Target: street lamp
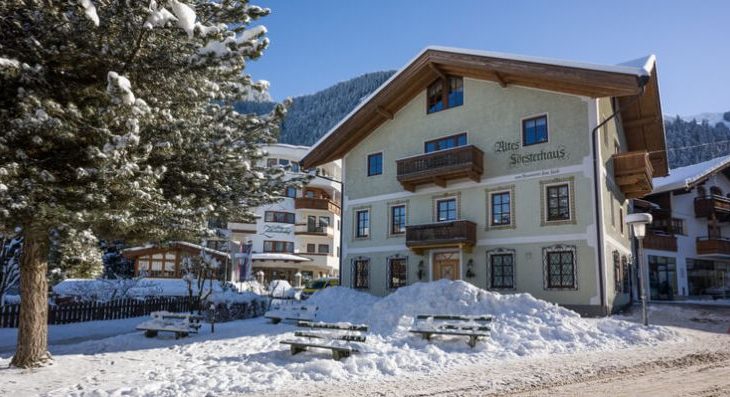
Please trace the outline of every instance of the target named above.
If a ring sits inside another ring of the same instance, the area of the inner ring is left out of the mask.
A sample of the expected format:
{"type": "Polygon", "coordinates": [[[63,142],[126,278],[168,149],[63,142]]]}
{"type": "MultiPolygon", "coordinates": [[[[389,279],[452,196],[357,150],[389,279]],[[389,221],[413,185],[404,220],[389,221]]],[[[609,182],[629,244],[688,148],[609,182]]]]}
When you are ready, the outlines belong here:
{"type": "Polygon", "coordinates": [[[646,280],[648,272],[645,272],[645,261],[643,253],[643,239],[646,233],[646,225],[652,222],[652,218],[651,214],[645,213],[638,213],[634,214],[630,214],[626,216],[626,223],[632,227],[633,232],[639,243],[637,257],[638,255],[640,280],[640,293],[642,304],[642,320],[644,325],[648,327],[647,300],[646,291],[647,289],[646,280]]]}

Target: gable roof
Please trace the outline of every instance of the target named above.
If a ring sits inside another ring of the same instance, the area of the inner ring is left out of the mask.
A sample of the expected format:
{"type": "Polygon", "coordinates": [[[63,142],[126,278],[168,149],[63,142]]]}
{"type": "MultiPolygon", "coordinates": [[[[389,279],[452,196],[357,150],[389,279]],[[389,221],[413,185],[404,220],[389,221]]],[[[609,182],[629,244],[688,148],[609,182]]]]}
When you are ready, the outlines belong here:
{"type": "Polygon", "coordinates": [[[665,176],[668,170],[661,108],[659,98],[655,58],[653,55],[618,65],[601,65],[484,51],[434,46],[426,48],[364,100],[318,141],[300,162],[306,169],[341,158],[370,133],[386,121],[436,79],[446,75],[455,75],[497,82],[504,87],[512,85],[529,87],[589,97],[619,97],[619,106],[628,143],[629,150],[649,150],[654,170],[654,176],[665,176]]]}
{"type": "Polygon", "coordinates": [[[183,241],[172,241],[164,245],[151,244],[142,246],[127,248],[121,251],[122,255],[128,258],[135,258],[140,256],[151,255],[163,252],[172,251],[182,251],[187,252],[193,255],[198,255],[203,251],[219,259],[229,259],[229,254],[225,252],[219,251],[196,244],[183,241]]]}
{"type": "Polygon", "coordinates": [[[730,166],[730,155],[716,158],[707,161],[679,168],[671,169],[668,176],[653,179],[653,184],[654,188],[651,194],[654,194],[681,189],[689,189],[704,181],[711,176],[719,172],[727,171],[730,166]]]}

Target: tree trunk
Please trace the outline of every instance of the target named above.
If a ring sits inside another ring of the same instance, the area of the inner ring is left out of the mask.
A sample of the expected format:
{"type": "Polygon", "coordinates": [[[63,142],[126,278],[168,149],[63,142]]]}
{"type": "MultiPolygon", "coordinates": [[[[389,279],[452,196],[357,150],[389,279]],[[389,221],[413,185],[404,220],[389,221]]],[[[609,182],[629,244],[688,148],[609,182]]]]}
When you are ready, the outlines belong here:
{"type": "Polygon", "coordinates": [[[23,368],[38,367],[49,361],[51,357],[47,350],[48,289],[47,276],[47,237],[38,233],[28,233],[25,238],[21,256],[20,279],[20,289],[21,303],[16,353],[11,362],[12,366],[23,368]]]}

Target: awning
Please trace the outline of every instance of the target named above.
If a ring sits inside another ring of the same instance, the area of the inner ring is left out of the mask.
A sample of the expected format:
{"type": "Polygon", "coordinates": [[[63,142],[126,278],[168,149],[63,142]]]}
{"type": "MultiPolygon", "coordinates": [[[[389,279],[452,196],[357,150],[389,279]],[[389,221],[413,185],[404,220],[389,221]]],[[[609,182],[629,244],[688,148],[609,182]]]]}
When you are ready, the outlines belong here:
{"type": "Polygon", "coordinates": [[[251,259],[255,261],[257,260],[262,261],[267,261],[265,260],[274,261],[291,261],[300,262],[311,261],[311,259],[296,255],[292,254],[284,253],[255,253],[251,255],[251,259]]]}

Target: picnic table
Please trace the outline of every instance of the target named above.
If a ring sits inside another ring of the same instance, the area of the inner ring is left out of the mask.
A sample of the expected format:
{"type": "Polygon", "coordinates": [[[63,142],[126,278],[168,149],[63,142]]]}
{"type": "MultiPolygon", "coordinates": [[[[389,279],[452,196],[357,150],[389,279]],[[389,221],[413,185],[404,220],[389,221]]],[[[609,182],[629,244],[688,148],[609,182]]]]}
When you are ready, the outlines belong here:
{"type": "Polygon", "coordinates": [[[420,335],[423,339],[430,341],[434,335],[461,336],[469,336],[468,345],[473,348],[480,338],[488,337],[490,329],[488,325],[492,321],[492,317],[487,315],[469,316],[471,315],[417,315],[415,325],[408,331],[420,335]]]}
{"type": "Polygon", "coordinates": [[[144,335],[151,338],[157,336],[159,332],[171,332],[175,334],[175,338],[187,337],[191,333],[198,333],[201,326],[202,316],[185,313],[173,313],[165,311],[157,311],[151,313],[151,319],[139,324],[135,329],[145,331],[144,335]]]}
{"type": "Polygon", "coordinates": [[[338,360],[348,357],[352,354],[360,351],[350,343],[355,342],[362,343],[366,341],[366,336],[360,333],[369,331],[368,325],[354,325],[347,323],[333,323],[306,321],[298,321],[297,326],[309,329],[306,331],[299,331],[295,332],[295,337],[301,338],[296,340],[286,340],[279,342],[290,346],[290,350],[293,355],[306,351],[310,348],[327,349],[331,350],[333,359],[338,360]]]}

